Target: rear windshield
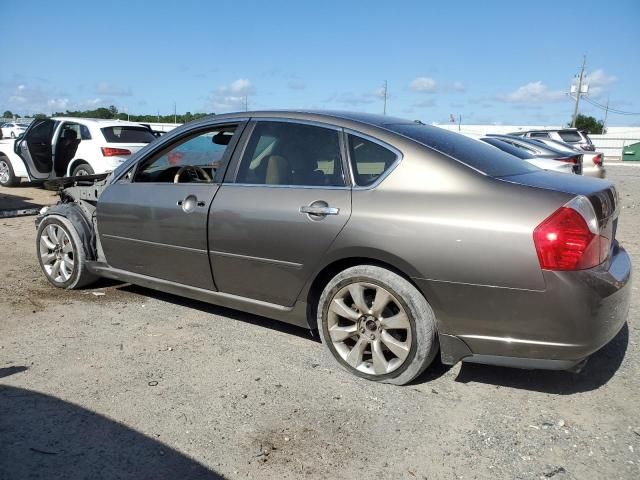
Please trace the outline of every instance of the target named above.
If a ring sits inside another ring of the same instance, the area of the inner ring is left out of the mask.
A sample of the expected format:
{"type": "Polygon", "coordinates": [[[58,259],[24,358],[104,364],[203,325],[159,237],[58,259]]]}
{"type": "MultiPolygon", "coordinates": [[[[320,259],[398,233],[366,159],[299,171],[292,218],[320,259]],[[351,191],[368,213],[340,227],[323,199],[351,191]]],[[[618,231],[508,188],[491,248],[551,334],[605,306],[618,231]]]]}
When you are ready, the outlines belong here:
{"type": "Polygon", "coordinates": [[[107,142],[112,143],[149,143],[156,138],[150,130],[144,127],[130,126],[114,126],[110,127],[100,128],[107,142]]]}
{"type": "Polygon", "coordinates": [[[578,132],[572,131],[559,131],[558,133],[562,139],[564,141],[570,143],[579,143],[583,141],[582,137],[578,132]]]}
{"type": "Polygon", "coordinates": [[[385,126],[391,130],[406,136],[424,145],[447,155],[490,176],[498,177],[522,174],[539,170],[538,168],[511,155],[484,143],[444,129],[417,124],[394,124],[385,126]]]}
{"type": "Polygon", "coordinates": [[[525,150],[495,138],[481,138],[484,142],[494,146],[505,152],[524,160],[533,158],[535,156],[525,150]]]}

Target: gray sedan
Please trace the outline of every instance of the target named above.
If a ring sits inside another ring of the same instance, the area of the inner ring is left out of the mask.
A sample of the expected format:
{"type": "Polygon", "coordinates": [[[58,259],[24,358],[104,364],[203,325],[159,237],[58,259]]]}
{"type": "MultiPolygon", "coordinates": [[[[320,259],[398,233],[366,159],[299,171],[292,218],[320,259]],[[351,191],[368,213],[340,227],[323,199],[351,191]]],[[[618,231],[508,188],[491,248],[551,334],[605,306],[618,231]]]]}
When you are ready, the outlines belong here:
{"type": "Polygon", "coordinates": [[[102,276],[257,314],[317,330],[331,358],[350,373],[375,381],[406,384],[426,369],[438,353],[445,364],[468,361],[528,368],[573,369],[615,336],[625,323],[630,296],[631,262],[615,237],[620,207],[614,184],[603,180],[546,172],[484,143],[433,127],[393,117],[337,112],[244,112],[214,116],[184,125],[145,147],[110,175],[55,180],[48,186],[60,188],[61,203],[42,212],[37,221],[37,253],[44,275],[55,287],[71,289],[86,286],[102,276]]]}

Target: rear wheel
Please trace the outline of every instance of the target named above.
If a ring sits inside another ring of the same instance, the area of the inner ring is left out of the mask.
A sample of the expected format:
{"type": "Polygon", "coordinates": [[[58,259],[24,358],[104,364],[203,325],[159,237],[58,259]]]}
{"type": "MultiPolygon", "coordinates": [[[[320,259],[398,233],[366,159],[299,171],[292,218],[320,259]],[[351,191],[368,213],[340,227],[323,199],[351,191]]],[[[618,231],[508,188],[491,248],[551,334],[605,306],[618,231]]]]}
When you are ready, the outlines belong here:
{"type": "Polygon", "coordinates": [[[92,168],[89,164],[84,163],[77,166],[73,169],[72,176],[79,176],[92,175],[94,174],[94,170],[92,168]]]}
{"type": "Polygon", "coordinates": [[[98,278],[87,270],[86,257],[83,245],[74,227],[66,218],[55,215],[44,217],[38,228],[36,242],[36,248],[40,265],[43,272],[48,281],[58,288],[75,289],[88,285],[98,278]]]}
{"type": "Polygon", "coordinates": [[[7,187],[11,187],[16,185],[19,183],[19,179],[15,175],[13,169],[9,160],[4,156],[0,156],[0,185],[7,187]]]}
{"type": "Polygon", "coordinates": [[[322,341],[333,358],[339,365],[355,375],[371,380],[401,385],[408,383],[425,370],[432,361],[438,349],[434,314],[426,299],[413,285],[400,275],[378,266],[363,265],[346,269],[334,277],[326,286],[320,298],[318,308],[318,325],[322,341]]]}

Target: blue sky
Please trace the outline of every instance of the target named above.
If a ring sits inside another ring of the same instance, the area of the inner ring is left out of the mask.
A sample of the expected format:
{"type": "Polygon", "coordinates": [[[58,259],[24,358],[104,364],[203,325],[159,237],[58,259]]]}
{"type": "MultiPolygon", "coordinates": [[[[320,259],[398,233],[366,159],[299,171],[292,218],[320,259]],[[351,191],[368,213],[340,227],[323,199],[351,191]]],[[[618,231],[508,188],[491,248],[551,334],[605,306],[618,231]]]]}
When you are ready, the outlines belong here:
{"type": "MultiPolygon", "coordinates": [[[[175,100],[178,112],[221,112],[243,110],[245,95],[250,109],[285,108],[324,108],[382,112],[381,86],[388,81],[388,114],[429,122],[447,122],[451,114],[462,115],[462,123],[557,124],[570,120],[572,104],[566,93],[586,53],[591,99],[627,112],[640,112],[640,0],[563,2],[540,0],[533,2],[463,1],[288,1],[151,1],[69,2],[59,1],[1,1],[3,47],[0,62],[0,113],[6,109],[22,114],[93,108],[113,104],[132,113],[171,114],[175,100]]],[[[609,125],[640,125],[640,116],[609,115],[609,125]]],[[[605,113],[583,101],[582,112],[602,118],[605,113]]]]}

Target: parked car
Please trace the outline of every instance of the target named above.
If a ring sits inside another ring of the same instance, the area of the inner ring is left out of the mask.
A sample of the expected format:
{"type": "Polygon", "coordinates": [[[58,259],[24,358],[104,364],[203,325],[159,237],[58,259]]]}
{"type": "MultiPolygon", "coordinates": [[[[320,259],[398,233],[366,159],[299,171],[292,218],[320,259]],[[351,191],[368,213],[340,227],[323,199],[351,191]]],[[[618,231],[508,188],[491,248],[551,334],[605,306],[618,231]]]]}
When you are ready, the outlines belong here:
{"type": "Polygon", "coordinates": [[[487,137],[499,139],[505,143],[529,153],[537,158],[542,158],[570,164],[572,168],[573,173],[582,174],[583,160],[583,156],[582,152],[572,152],[570,153],[547,146],[528,138],[521,138],[508,135],[494,134],[488,134],[487,137]]]}
{"type": "Polygon", "coordinates": [[[10,138],[17,138],[27,130],[28,125],[24,124],[11,122],[8,122],[3,124],[0,128],[3,134],[3,137],[10,138]]]}
{"type": "Polygon", "coordinates": [[[554,159],[537,157],[532,153],[522,148],[517,147],[499,138],[491,137],[478,137],[478,140],[482,141],[518,158],[534,165],[541,169],[563,173],[574,173],[573,168],[573,164],[565,162],[560,162],[554,159]]]}
{"type": "Polygon", "coordinates": [[[595,151],[595,147],[592,142],[586,131],[575,129],[577,128],[567,128],[563,129],[546,129],[523,131],[514,132],[508,135],[519,136],[527,138],[544,139],[549,139],[567,143],[582,150],[590,152],[595,151]]]}
{"type": "Polygon", "coordinates": [[[631,261],[614,236],[621,206],[614,185],[608,181],[546,172],[486,144],[442,129],[388,116],[350,113],[269,111],[218,115],[184,124],[137,153],[107,176],[50,181],[49,188],[74,183],[60,192],[62,202],[41,212],[37,219],[37,257],[46,279],[57,288],[76,289],[90,284],[98,277],[108,277],[317,329],[329,355],[345,370],[370,380],[400,384],[410,382],[428,366],[439,351],[444,364],[468,361],[530,368],[563,369],[579,368],[585,358],[610,341],[624,325],[631,294],[631,261]]]}
{"type": "Polygon", "coordinates": [[[76,176],[98,174],[112,171],[136,152],[156,138],[149,129],[133,122],[65,117],[34,120],[23,136],[11,143],[0,143],[0,186],[15,186],[23,176],[31,181],[40,181],[63,176],[76,176]]]}
{"type": "Polygon", "coordinates": [[[578,148],[566,143],[546,138],[532,138],[531,140],[561,151],[582,153],[583,157],[582,175],[591,176],[598,178],[605,178],[606,172],[604,166],[604,153],[595,151],[592,152],[582,151],[578,148]]]}

